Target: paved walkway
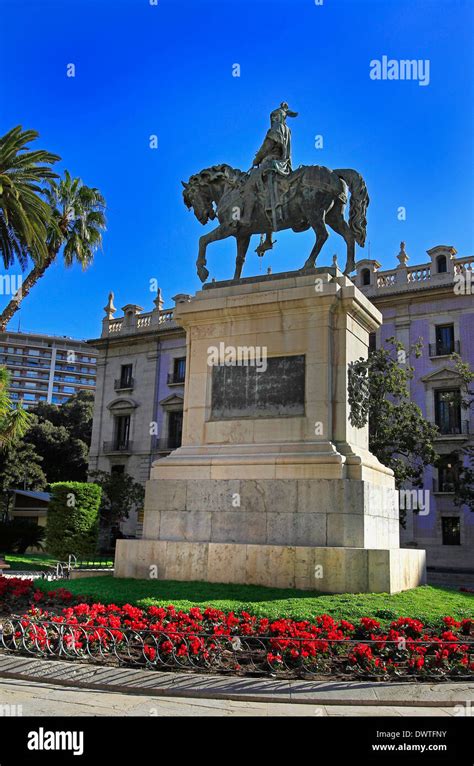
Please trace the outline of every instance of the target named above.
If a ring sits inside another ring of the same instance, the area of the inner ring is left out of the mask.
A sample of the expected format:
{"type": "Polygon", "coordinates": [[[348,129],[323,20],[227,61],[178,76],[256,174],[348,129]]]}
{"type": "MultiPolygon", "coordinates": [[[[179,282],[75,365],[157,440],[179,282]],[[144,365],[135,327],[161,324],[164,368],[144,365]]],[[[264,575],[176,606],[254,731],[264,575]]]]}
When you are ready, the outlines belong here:
{"type": "Polygon", "coordinates": [[[305,716],[309,717],[344,716],[453,716],[460,715],[457,707],[425,707],[323,705],[269,702],[258,702],[215,699],[137,695],[132,693],[98,691],[37,682],[0,679],[0,706],[9,705],[12,714],[26,716],[138,716],[143,717],[214,716],[305,716]]]}
{"type": "Polygon", "coordinates": [[[474,682],[440,683],[347,681],[322,681],[286,680],[186,673],[173,673],[96,665],[84,663],[53,660],[32,659],[10,654],[0,654],[0,678],[6,681],[25,680],[33,683],[50,685],[59,691],[62,686],[112,693],[117,692],[133,696],[141,695],[155,699],[155,705],[160,704],[160,698],[176,698],[214,701],[218,708],[221,700],[245,703],[288,704],[303,706],[367,706],[369,715],[384,706],[406,708],[413,713],[416,707],[452,708],[457,705],[465,705],[474,701],[474,682]]]}

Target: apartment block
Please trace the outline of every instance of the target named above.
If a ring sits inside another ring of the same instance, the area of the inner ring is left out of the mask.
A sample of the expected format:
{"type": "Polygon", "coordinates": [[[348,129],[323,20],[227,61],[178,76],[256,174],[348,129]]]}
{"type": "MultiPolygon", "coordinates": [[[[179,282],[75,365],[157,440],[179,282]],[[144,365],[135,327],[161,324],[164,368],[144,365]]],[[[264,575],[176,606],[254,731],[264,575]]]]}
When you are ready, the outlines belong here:
{"type": "Polygon", "coordinates": [[[97,360],[98,352],[86,342],[64,336],[54,336],[45,334],[5,331],[0,334],[0,364],[6,366],[11,375],[10,393],[13,400],[22,400],[25,408],[33,406],[39,402],[61,404],[65,402],[73,395],[82,390],[95,391],[97,360]]]}

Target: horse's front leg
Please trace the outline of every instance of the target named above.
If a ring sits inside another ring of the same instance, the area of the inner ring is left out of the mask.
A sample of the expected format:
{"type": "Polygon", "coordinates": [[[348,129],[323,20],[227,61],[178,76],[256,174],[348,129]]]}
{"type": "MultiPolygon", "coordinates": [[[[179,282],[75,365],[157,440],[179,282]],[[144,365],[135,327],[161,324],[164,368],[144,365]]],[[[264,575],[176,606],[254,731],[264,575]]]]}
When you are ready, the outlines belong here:
{"type": "Polygon", "coordinates": [[[207,245],[214,241],[216,241],[227,238],[230,234],[229,230],[220,224],[216,229],[200,237],[199,242],[199,251],[198,258],[196,263],[198,275],[202,282],[205,282],[209,275],[209,272],[206,267],[206,251],[207,245]]]}
{"type": "Polygon", "coordinates": [[[351,237],[346,237],[347,251],[347,259],[344,271],[344,274],[348,276],[354,271],[355,267],[355,241],[353,236],[349,236],[351,237]]]}
{"type": "Polygon", "coordinates": [[[234,276],[234,279],[239,279],[241,275],[242,269],[250,241],[251,236],[249,235],[237,237],[237,251],[236,264],[234,276]]]}

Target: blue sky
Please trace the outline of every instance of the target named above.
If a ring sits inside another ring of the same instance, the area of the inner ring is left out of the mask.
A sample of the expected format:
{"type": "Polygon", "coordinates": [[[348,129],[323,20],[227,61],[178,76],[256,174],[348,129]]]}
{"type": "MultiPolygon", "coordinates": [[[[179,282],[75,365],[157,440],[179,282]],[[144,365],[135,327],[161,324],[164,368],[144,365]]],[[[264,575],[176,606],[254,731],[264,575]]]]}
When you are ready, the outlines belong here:
{"type": "MultiPolygon", "coordinates": [[[[400,240],[405,240],[412,263],[427,261],[426,250],[437,244],[455,245],[460,256],[473,253],[473,0],[326,0],[319,6],[312,0],[159,0],[155,6],[147,0],[1,0],[2,70],[0,77],[0,134],[17,124],[40,131],[39,146],[62,155],[61,167],[101,190],[108,202],[108,227],[102,248],[88,272],[54,265],[26,299],[21,312],[21,329],[87,338],[98,336],[109,289],[114,289],[117,307],[136,302],[148,310],[153,307],[149,281],[158,278],[168,308],[175,293],[196,291],[200,284],[195,272],[198,238],[205,230],[182,201],[180,180],[221,161],[248,170],[268,126],[270,111],[285,99],[300,116],[291,122],[293,163],[356,168],[364,177],[369,188],[368,235],[371,255],[388,268],[395,265],[400,240]],[[383,57],[430,60],[430,85],[406,81],[371,81],[369,61],[383,57]],[[67,64],[75,63],[76,77],[66,78],[67,64]],[[149,136],[158,135],[158,150],[149,149],[149,136]],[[324,149],[315,149],[315,135],[323,135],[324,149]],[[234,63],[241,64],[240,78],[231,76],[234,63]],[[398,221],[397,210],[406,207],[406,221],[398,221]]],[[[271,266],[274,272],[301,267],[313,245],[313,233],[278,233],[275,249],[260,262],[253,252],[258,239],[252,241],[244,271],[245,277],[271,266]]],[[[232,277],[236,247],[233,239],[208,247],[208,269],[217,280],[232,277]]],[[[343,265],[345,245],[333,231],[317,262],[328,266],[335,252],[343,265]]],[[[367,248],[357,251],[358,259],[367,256],[367,248]]],[[[17,317],[9,328],[18,329],[17,317]]]]}

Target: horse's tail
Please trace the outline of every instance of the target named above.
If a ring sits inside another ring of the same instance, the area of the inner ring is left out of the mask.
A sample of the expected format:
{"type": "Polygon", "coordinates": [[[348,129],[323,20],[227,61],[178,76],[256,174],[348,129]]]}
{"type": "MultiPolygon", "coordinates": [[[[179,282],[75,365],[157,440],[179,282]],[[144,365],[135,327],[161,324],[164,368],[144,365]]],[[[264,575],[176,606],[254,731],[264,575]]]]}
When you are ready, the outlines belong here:
{"type": "Polygon", "coordinates": [[[334,169],[334,173],[344,180],[348,185],[350,192],[349,226],[355,237],[356,242],[363,248],[365,244],[367,222],[366,217],[366,213],[370,200],[365,182],[361,175],[356,171],[352,169],[334,169]]]}

